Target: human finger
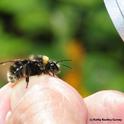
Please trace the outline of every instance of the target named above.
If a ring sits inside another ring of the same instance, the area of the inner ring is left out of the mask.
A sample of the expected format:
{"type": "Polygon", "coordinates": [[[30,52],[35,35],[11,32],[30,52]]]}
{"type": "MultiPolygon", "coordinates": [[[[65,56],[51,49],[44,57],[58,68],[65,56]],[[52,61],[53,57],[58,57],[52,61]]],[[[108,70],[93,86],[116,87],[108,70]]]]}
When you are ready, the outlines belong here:
{"type": "Polygon", "coordinates": [[[46,75],[42,76],[35,76],[30,78],[30,82],[28,88],[26,89],[25,79],[21,81],[14,87],[13,92],[11,97],[11,101],[12,113],[8,120],[7,124],[30,124],[28,123],[33,124],[35,123],[40,124],[48,124],[46,123],[55,124],[66,124],[64,123],[71,124],[86,124],[87,118],[87,111],[84,103],[82,98],[76,90],[69,85],[63,81],[55,77],[47,76],[49,75],[46,75]]]}
{"type": "Polygon", "coordinates": [[[88,124],[124,124],[124,94],[118,91],[107,90],[105,91],[101,91],[94,94],[90,96],[89,96],[86,98],[84,100],[87,106],[88,112],[88,124]]]}

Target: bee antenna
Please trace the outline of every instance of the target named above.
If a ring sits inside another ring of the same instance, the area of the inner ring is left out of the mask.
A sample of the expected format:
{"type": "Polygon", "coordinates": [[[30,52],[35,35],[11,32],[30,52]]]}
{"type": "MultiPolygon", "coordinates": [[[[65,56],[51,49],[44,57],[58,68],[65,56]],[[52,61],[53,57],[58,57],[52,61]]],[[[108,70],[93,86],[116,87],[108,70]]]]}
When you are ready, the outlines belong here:
{"type": "Polygon", "coordinates": [[[66,65],[62,64],[60,64],[70,69],[72,69],[72,68],[66,65]]]}
{"type": "Polygon", "coordinates": [[[14,62],[12,61],[7,61],[5,62],[0,62],[0,64],[5,65],[3,64],[14,62]]]}
{"type": "Polygon", "coordinates": [[[59,60],[55,63],[58,63],[66,61],[73,61],[71,60],[59,60]]]}
{"type": "Polygon", "coordinates": [[[12,60],[8,61],[0,62],[0,65],[3,65],[9,63],[15,62],[21,59],[15,59],[17,60],[12,60]]]}
{"type": "MultiPolygon", "coordinates": [[[[71,60],[58,60],[56,63],[56,64],[67,61],[73,61],[71,60]]],[[[72,68],[64,64],[60,64],[70,69],[72,69],[72,68]]]]}

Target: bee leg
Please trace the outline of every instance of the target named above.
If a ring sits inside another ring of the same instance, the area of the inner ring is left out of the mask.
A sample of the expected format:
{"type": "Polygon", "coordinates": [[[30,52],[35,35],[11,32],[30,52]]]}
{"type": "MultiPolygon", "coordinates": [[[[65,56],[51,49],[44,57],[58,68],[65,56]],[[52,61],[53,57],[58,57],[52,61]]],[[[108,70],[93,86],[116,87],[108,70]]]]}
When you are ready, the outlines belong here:
{"type": "Polygon", "coordinates": [[[55,77],[55,73],[52,73],[52,76],[55,77]]]}
{"type": "Polygon", "coordinates": [[[52,72],[48,72],[49,75],[54,77],[55,75],[56,74],[52,72]]]}
{"type": "Polygon", "coordinates": [[[28,88],[29,80],[29,76],[26,77],[26,84],[27,82],[26,87],[27,88],[28,88]]]}
{"type": "Polygon", "coordinates": [[[29,64],[25,65],[25,72],[26,80],[25,78],[27,85],[26,83],[26,88],[28,88],[29,80],[30,73],[31,71],[29,65],[27,65],[29,64]]]}

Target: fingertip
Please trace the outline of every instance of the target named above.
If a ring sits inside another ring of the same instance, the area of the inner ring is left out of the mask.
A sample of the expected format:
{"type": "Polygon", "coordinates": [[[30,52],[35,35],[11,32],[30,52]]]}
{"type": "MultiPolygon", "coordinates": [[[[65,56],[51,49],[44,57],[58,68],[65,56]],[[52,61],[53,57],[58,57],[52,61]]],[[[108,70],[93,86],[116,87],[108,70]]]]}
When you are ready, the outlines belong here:
{"type": "Polygon", "coordinates": [[[102,90],[104,91],[100,91],[93,94],[85,98],[85,102],[88,104],[92,103],[88,101],[92,101],[91,100],[95,103],[97,102],[98,103],[102,103],[102,102],[106,103],[104,102],[112,103],[112,102],[116,104],[123,103],[124,103],[124,93],[120,92],[121,91],[111,90],[102,90]]]}
{"type": "Polygon", "coordinates": [[[95,119],[100,119],[102,123],[105,122],[101,119],[109,119],[112,121],[106,121],[110,124],[116,123],[123,124],[124,124],[124,119],[123,121],[124,115],[124,93],[118,91],[112,90],[104,90],[106,91],[101,91],[94,94],[85,98],[84,100],[86,104],[88,109],[89,119],[88,123],[90,124],[94,124],[97,122],[95,121],[89,121],[95,119]],[[121,120],[119,121],[117,121],[117,120],[121,120]],[[114,120],[115,120],[116,120],[115,122],[114,120]]]}
{"type": "MultiPolygon", "coordinates": [[[[35,111],[44,110],[44,112],[47,114],[51,112],[47,111],[47,110],[52,109],[52,110],[54,114],[55,110],[58,117],[56,118],[63,118],[63,109],[66,114],[67,119],[71,118],[70,117],[78,122],[78,124],[86,123],[87,117],[87,112],[83,99],[77,91],[72,87],[65,82],[60,79],[56,77],[53,77],[46,75],[42,76],[35,76],[30,78],[28,89],[25,88],[26,84],[24,80],[23,80],[17,84],[14,88],[13,94],[11,98],[13,111],[17,111],[13,113],[19,113],[10,117],[13,118],[19,114],[24,113],[19,111],[24,111],[28,108],[29,112],[30,111],[27,115],[31,115],[29,114],[35,107],[35,111]],[[46,104],[48,108],[45,110],[43,109],[41,109],[41,107],[44,108],[46,107],[46,104]],[[37,105],[40,104],[40,106],[37,105]]],[[[55,119],[56,117],[52,118],[55,119]]]]}

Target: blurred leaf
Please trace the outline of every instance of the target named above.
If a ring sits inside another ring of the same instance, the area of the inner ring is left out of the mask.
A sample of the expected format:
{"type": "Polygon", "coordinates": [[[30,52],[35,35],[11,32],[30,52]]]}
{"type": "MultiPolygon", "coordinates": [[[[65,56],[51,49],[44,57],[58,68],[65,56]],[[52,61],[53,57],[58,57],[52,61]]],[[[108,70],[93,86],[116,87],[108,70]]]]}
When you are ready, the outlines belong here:
{"type": "Polygon", "coordinates": [[[10,11],[16,13],[23,13],[28,10],[36,8],[38,5],[38,0],[0,0],[0,8],[1,10],[10,11]]]}
{"type": "Polygon", "coordinates": [[[42,8],[43,9],[39,9],[39,8],[37,9],[23,13],[19,15],[18,15],[16,19],[17,19],[17,26],[18,24],[20,28],[24,30],[29,32],[34,31],[32,32],[39,30],[43,28],[49,27],[49,14],[47,10],[42,8]]]}
{"type": "Polygon", "coordinates": [[[122,90],[122,88],[120,87],[124,86],[123,82],[124,80],[123,75],[124,71],[121,70],[121,68],[116,60],[113,59],[109,56],[107,56],[103,54],[90,54],[87,58],[84,66],[82,67],[84,67],[85,79],[85,83],[87,87],[91,92],[95,92],[101,90],[107,89],[111,89],[122,90]]]}

